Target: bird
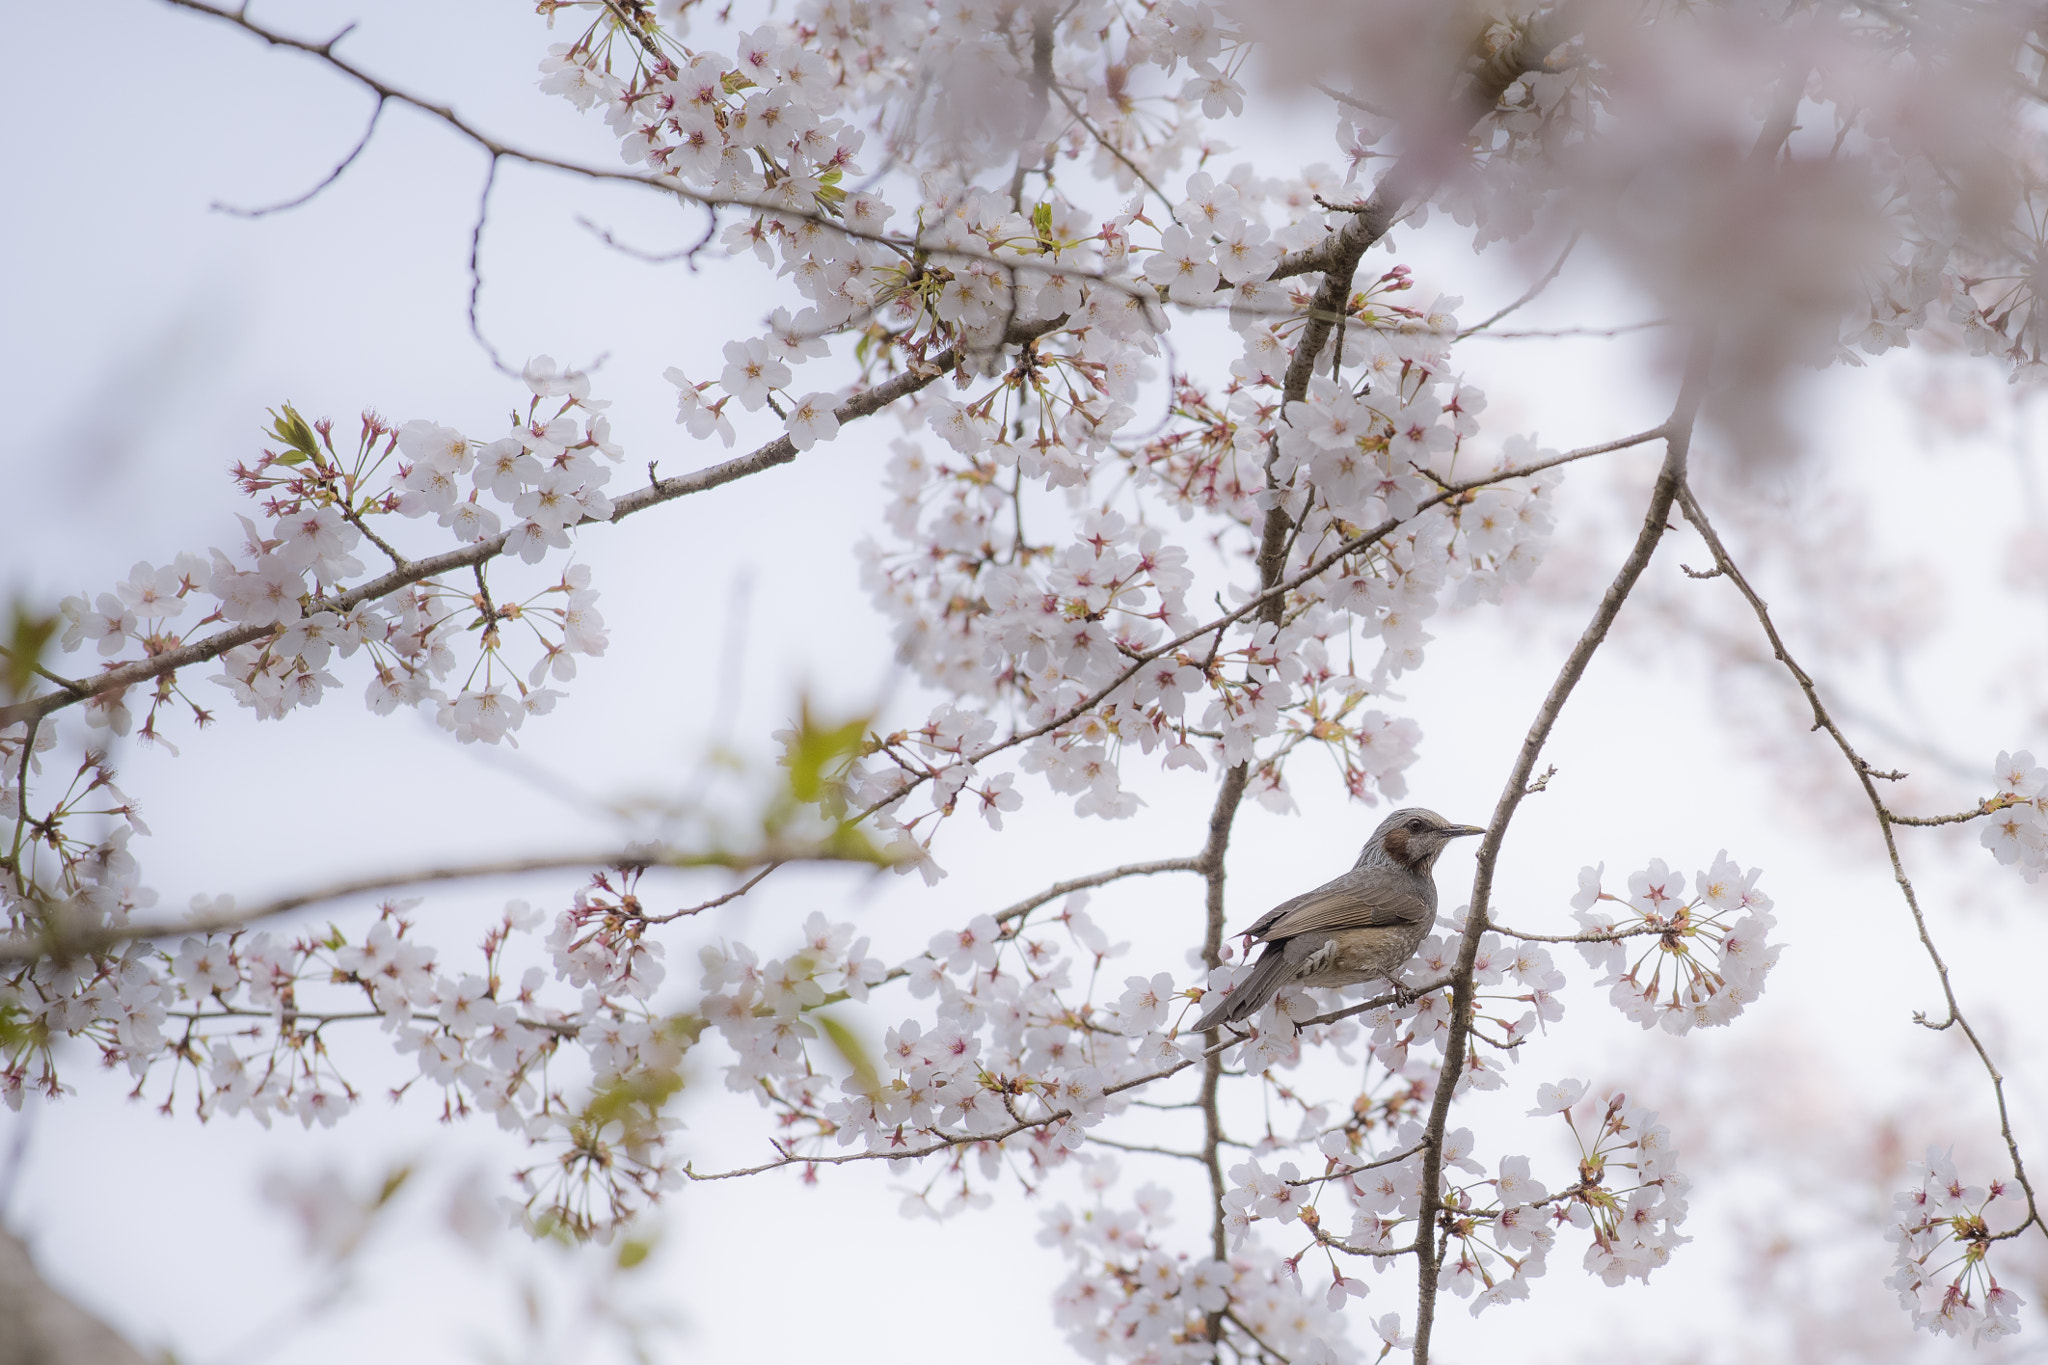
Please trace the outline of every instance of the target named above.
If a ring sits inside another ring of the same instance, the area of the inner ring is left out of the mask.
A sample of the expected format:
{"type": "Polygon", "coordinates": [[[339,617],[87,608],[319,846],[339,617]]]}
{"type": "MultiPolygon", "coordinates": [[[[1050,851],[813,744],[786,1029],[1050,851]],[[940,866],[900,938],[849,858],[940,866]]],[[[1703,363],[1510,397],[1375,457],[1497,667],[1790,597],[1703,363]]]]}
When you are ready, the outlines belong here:
{"type": "Polygon", "coordinates": [[[1457,838],[1486,833],[1481,827],[1454,824],[1427,808],[1404,808],[1389,815],[1372,834],[1351,870],[1313,890],[1282,903],[1261,916],[1243,934],[1266,945],[1252,972],[1207,1008],[1191,1028],[1194,1033],[1249,1019],[1289,983],[1330,988],[1391,977],[1410,959],[1434,923],[1437,900],[1432,868],[1445,847],[1457,838]]]}

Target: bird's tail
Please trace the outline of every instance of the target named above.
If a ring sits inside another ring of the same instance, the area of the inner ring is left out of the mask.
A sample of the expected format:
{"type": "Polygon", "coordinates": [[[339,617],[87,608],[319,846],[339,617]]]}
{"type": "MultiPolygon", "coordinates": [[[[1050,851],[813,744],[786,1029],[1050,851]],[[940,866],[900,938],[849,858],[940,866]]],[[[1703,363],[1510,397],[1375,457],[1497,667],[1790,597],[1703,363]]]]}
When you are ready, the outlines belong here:
{"type": "Polygon", "coordinates": [[[1235,1023],[1245,1020],[1263,1008],[1289,979],[1288,965],[1280,944],[1268,946],[1250,974],[1214,1002],[1192,1026],[1191,1032],[1202,1032],[1226,1022],[1235,1023]]]}

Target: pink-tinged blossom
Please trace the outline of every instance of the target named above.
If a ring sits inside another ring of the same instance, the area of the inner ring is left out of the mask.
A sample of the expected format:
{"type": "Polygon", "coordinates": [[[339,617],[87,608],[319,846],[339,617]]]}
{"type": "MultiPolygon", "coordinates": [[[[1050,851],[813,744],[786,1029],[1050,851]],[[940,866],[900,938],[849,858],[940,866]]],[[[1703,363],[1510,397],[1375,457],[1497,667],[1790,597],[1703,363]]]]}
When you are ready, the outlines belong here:
{"type": "Polygon", "coordinates": [[[768,400],[771,391],[782,388],[791,382],[792,375],[787,365],[770,351],[766,340],[756,339],[728,342],[723,349],[727,362],[720,376],[721,385],[749,411],[759,410],[768,400]]]}
{"type": "Polygon", "coordinates": [[[183,577],[175,566],[155,567],[145,562],[138,562],[131,570],[129,578],[118,586],[119,596],[129,611],[142,620],[167,620],[181,615],[186,604],[181,594],[183,577]]]}
{"type": "Polygon", "coordinates": [[[1117,1011],[1125,1034],[1139,1036],[1160,1028],[1177,993],[1172,974],[1161,972],[1150,978],[1134,976],[1127,979],[1126,988],[1118,1004],[1117,1011]]]}
{"type": "Polygon", "coordinates": [[[588,375],[583,372],[560,366],[550,356],[540,355],[529,360],[523,370],[523,378],[530,392],[540,397],[566,396],[577,401],[588,398],[590,391],[588,375]]]}
{"type": "Polygon", "coordinates": [[[301,614],[300,599],[307,593],[302,570],[273,555],[260,563],[254,571],[235,574],[230,582],[223,586],[219,575],[215,577],[216,588],[225,587],[222,610],[227,619],[253,625],[284,625],[298,619],[301,614]]]}
{"type": "Polygon", "coordinates": [[[733,445],[736,438],[735,430],[720,408],[707,404],[702,400],[701,387],[694,383],[678,368],[669,367],[663,375],[678,388],[677,424],[684,424],[693,438],[704,439],[716,434],[728,448],[733,445]]]}
{"type": "Polygon", "coordinates": [[[834,398],[828,394],[814,392],[792,401],[784,424],[792,444],[799,450],[807,450],[819,442],[832,440],[838,433],[840,424],[834,410],[834,398]]]}
{"type": "Polygon", "coordinates": [[[1910,1167],[1916,1182],[1894,1198],[1896,1221],[1887,1234],[1896,1246],[1893,1272],[1886,1283],[1897,1292],[1900,1306],[1910,1312],[1915,1326],[1937,1335],[1967,1337],[1974,1343],[2018,1332],[2017,1311],[2025,1302],[1999,1283],[1990,1263],[1995,1233],[2026,1216],[2023,1198],[2002,1181],[1985,1186],[1967,1184],[1960,1178],[1951,1153],[1930,1146],[1923,1161],[1910,1167]]]}
{"type": "Polygon", "coordinates": [[[1186,228],[1176,225],[1164,229],[1159,248],[1148,256],[1144,273],[1147,280],[1166,288],[1178,302],[1203,303],[1219,286],[1219,271],[1206,244],[1199,242],[1186,228]]]}
{"type": "Polygon", "coordinates": [[[1560,1082],[1539,1084],[1536,1093],[1536,1107],[1528,1111],[1532,1117],[1567,1112],[1585,1093],[1587,1086],[1585,1082],[1573,1079],[1568,1079],[1560,1082]]]}
{"type": "Polygon", "coordinates": [[[2031,751],[2001,752],[1994,766],[1995,797],[1986,802],[1979,840],[2001,865],[2016,866],[2023,878],[2032,884],[2048,872],[2048,769],[2037,765],[2031,751]]]}
{"type": "Polygon", "coordinates": [[[481,450],[471,477],[474,487],[508,505],[516,501],[526,485],[539,479],[543,467],[538,459],[528,453],[525,443],[516,437],[507,437],[490,443],[481,450]]]}

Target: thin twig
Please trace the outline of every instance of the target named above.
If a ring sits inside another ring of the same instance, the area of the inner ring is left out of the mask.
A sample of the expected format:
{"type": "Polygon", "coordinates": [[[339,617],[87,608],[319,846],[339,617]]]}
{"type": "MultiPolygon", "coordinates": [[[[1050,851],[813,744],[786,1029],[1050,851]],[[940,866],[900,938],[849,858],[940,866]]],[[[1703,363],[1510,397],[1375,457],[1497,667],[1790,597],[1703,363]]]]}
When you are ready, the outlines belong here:
{"type": "MultiPolygon", "coordinates": [[[[606,247],[647,264],[665,264],[681,261],[688,262],[707,245],[706,240],[701,240],[692,246],[668,252],[651,252],[620,241],[607,229],[602,227],[587,217],[579,214],[573,221],[596,236],[606,247]]],[[[712,227],[715,233],[715,218],[712,227]]]]}
{"type": "Polygon", "coordinates": [[[55,920],[34,937],[0,940],[0,965],[96,953],[124,943],[237,930],[310,905],[430,883],[525,875],[572,868],[665,867],[680,869],[757,866],[767,862],[784,863],[800,856],[809,861],[849,861],[826,846],[801,855],[787,849],[774,854],[686,853],[677,850],[637,845],[614,850],[502,859],[390,873],[349,879],[267,901],[246,909],[231,909],[167,922],[96,926],[70,925],[55,920]]]}
{"type": "Polygon", "coordinates": [[[1458,340],[1462,341],[1478,333],[1484,332],[1498,322],[1534,300],[1557,278],[1581,238],[1581,230],[1574,229],[1553,265],[1520,297],[1482,322],[1458,332],[1458,340]]]}
{"type": "Polygon", "coordinates": [[[246,208],[215,201],[210,206],[212,210],[239,217],[258,218],[286,211],[309,202],[337,181],[347,171],[369,146],[390,96],[380,94],[363,133],[357,143],[329,173],[311,188],[294,198],[262,207],[246,208]]]}
{"type": "Polygon", "coordinates": [[[1450,984],[1453,978],[1445,977],[1418,987],[1407,988],[1379,996],[1299,1022],[1295,1027],[1299,1030],[1335,1022],[1390,1005],[1402,1005],[1419,1000],[1450,984]]]}
{"type": "Polygon", "coordinates": [[[1088,1143],[1126,1152],[1156,1155],[1200,1163],[1205,1161],[1204,1154],[1196,1152],[1185,1152],[1161,1147],[1117,1141],[1099,1136],[1091,1132],[1085,1137],[1088,1143]]]}
{"type": "Polygon", "coordinates": [[[1649,329],[1678,325],[1673,319],[1652,319],[1645,321],[1608,327],[1575,326],[1551,329],[1524,329],[1477,332],[1459,335],[1461,340],[1476,339],[1510,340],[1531,339],[1554,339],[1574,337],[1596,337],[1609,338],[1649,329]]]}
{"type": "Polygon", "coordinates": [[[1892,824],[1920,827],[1933,827],[1963,823],[1984,817],[2006,808],[2011,803],[1999,797],[1987,798],[1977,809],[1945,815],[1918,817],[1889,813],[1889,819],[1892,824]]]}
{"type": "Polygon", "coordinates": [[[997,913],[994,917],[999,925],[1027,916],[1031,911],[1051,901],[1078,891],[1101,886],[1128,877],[1153,875],[1164,872],[1202,872],[1205,864],[1199,856],[1166,859],[1130,864],[1058,883],[997,913]]]}
{"type": "Polygon", "coordinates": [[[1293,1187],[1306,1187],[1337,1179],[1344,1179],[1371,1170],[1398,1164],[1411,1158],[1423,1150],[1424,1143],[1419,1142],[1402,1151],[1358,1165],[1333,1170],[1323,1175],[1284,1182],[1293,1187]]]}
{"type": "Polygon", "coordinates": [[[1525,933],[1492,921],[1488,926],[1491,931],[1520,941],[1561,944],[1618,942],[1631,937],[1662,934],[1669,931],[1666,927],[1647,926],[1601,931],[1589,931],[1577,934],[1555,935],[1525,933]]]}
{"type": "Polygon", "coordinates": [[[520,377],[520,372],[506,363],[497,349],[482,333],[479,317],[481,286],[480,254],[482,237],[487,222],[490,201],[500,161],[499,155],[493,154],[490,158],[485,178],[479,194],[467,263],[469,286],[467,305],[467,321],[473,338],[497,370],[511,377],[520,377]]]}
{"type": "Polygon", "coordinates": [[[1772,647],[1773,653],[1797,682],[1811,709],[1814,729],[1825,730],[1845,758],[1873,810],[1895,878],[1909,911],[1918,937],[1935,970],[1948,1017],[1936,1024],[1917,1013],[1914,1020],[1936,1030],[1960,1028],[1992,1082],[2001,1131],[2016,1180],[2024,1194],[2028,1215],[2017,1226],[1992,1236],[1992,1241],[2012,1238],[2034,1225],[2048,1235],[2012,1126],[2003,1077],[1976,1029],[1960,1011],[1947,964],[1933,940],[1913,883],[1905,870],[1892,828],[1897,824],[1937,825],[1975,817],[1971,813],[1952,817],[1903,818],[1893,815],[1876,786],[1877,774],[1852,745],[1823,702],[1813,679],[1791,656],[1762,599],[1740,572],[1688,486],[1681,485],[1678,501],[1681,510],[1715,556],[1716,564],[1749,604],[1772,647]]]}
{"type": "Polygon", "coordinates": [[[771,860],[762,865],[759,869],[732,890],[704,902],[679,909],[666,914],[646,915],[642,917],[647,923],[663,923],[697,914],[724,905],[749,893],[771,874],[784,864],[783,860],[771,860]]]}

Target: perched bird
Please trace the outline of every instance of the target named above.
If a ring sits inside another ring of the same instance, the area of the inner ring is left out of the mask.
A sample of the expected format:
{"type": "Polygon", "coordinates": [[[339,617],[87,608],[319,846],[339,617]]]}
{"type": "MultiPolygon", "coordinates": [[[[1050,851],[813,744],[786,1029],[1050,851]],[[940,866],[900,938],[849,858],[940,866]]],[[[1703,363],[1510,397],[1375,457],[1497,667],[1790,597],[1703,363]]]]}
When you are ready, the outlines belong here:
{"type": "Polygon", "coordinates": [[[1277,905],[1251,925],[1244,936],[1267,944],[1253,971],[1205,1010],[1192,1029],[1197,1032],[1250,1018],[1289,983],[1329,988],[1391,977],[1410,959],[1434,923],[1437,895],[1432,873],[1435,861],[1452,839],[1486,832],[1479,827],[1455,825],[1428,809],[1406,808],[1389,815],[1374,832],[1351,870],[1314,890],[1277,905]]]}

